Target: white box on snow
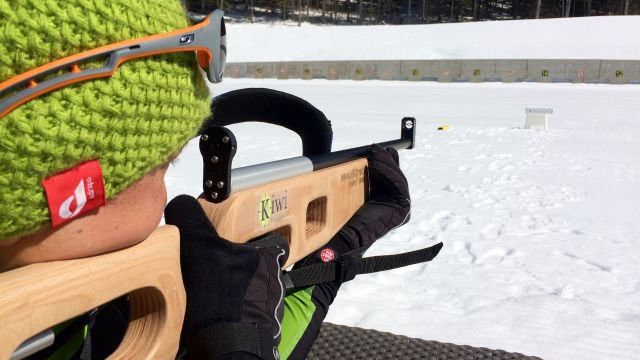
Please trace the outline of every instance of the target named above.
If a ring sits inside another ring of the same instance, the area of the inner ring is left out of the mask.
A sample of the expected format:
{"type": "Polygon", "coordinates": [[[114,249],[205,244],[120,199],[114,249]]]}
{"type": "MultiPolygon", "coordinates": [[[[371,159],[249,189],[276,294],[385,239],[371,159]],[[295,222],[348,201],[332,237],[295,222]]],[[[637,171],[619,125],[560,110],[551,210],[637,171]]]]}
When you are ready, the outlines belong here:
{"type": "Polygon", "coordinates": [[[525,110],[526,116],[525,129],[531,129],[548,130],[548,116],[553,113],[553,108],[526,108],[525,110]]]}

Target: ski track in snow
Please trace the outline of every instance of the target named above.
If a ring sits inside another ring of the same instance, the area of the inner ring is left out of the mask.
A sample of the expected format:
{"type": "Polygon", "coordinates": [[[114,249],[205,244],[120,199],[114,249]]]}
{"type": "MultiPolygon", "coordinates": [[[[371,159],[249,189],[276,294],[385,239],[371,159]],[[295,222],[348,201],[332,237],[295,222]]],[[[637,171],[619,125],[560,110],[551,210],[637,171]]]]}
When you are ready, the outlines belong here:
{"type": "MultiPolygon", "coordinates": [[[[366,255],[388,254],[415,249],[444,241],[443,251],[433,262],[377,274],[364,275],[344,285],[328,315],[327,321],[397,333],[414,337],[514,351],[550,359],[633,359],[640,351],[640,267],[637,255],[640,247],[640,176],[640,107],[638,86],[547,84],[453,84],[390,82],[237,80],[232,79],[212,88],[217,93],[245,87],[268,87],[296,94],[322,109],[333,124],[335,150],[399,137],[399,121],[404,115],[418,118],[416,149],[400,152],[401,166],[409,180],[413,204],[411,221],[376,243],[366,255]],[[522,129],[526,106],[553,106],[549,132],[522,129]],[[436,131],[437,126],[449,124],[449,131],[436,131]]],[[[300,141],[286,131],[265,125],[232,125],[239,143],[236,167],[300,154],[300,141]]],[[[201,163],[194,141],[167,174],[169,197],[184,193],[199,194],[201,163]]]]}

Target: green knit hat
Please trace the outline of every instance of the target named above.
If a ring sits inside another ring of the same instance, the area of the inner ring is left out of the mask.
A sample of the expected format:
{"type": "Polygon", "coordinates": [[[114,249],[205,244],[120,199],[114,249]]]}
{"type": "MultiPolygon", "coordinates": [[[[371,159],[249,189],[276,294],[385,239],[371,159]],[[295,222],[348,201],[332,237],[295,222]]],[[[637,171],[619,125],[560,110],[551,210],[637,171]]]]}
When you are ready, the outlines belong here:
{"type": "MultiPolygon", "coordinates": [[[[17,108],[0,120],[0,240],[36,232],[51,221],[42,179],[89,160],[98,159],[102,167],[107,199],[111,198],[167,160],[194,136],[209,110],[208,90],[197,69],[193,53],[180,53],[132,60],[121,65],[113,77],[68,86],[37,98],[17,108]]],[[[39,66],[70,55],[108,44],[183,28],[189,25],[179,0],[0,0],[0,82],[39,66]]]]}

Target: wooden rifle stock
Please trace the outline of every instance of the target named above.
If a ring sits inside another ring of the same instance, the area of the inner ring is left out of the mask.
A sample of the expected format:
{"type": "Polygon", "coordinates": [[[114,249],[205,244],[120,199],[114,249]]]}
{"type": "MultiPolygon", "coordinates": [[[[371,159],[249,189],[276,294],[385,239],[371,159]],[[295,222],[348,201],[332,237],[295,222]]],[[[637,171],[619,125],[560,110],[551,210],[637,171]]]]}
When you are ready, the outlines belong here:
{"type": "MultiPolygon", "coordinates": [[[[179,235],[177,228],[170,226],[162,226],[155,230],[148,239],[130,248],[89,258],[34,264],[0,274],[0,359],[20,358],[13,352],[26,340],[70,319],[84,314],[122,295],[129,294],[130,320],[126,334],[118,349],[109,359],[174,359],[178,348],[186,301],[180,268],[179,235]]],[[[21,351],[28,352],[28,346],[20,346],[21,351]]]]}
{"type": "Polygon", "coordinates": [[[277,232],[288,240],[290,245],[290,254],[285,267],[294,263],[326,244],[365,202],[365,175],[366,159],[357,159],[346,163],[233,193],[227,200],[218,204],[214,204],[201,197],[199,201],[220,236],[234,242],[243,243],[269,232],[277,232]]]}
{"type": "MultiPolygon", "coordinates": [[[[179,236],[176,227],[164,226],[159,228],[147,239],[138,245],[112,253],[88,258],[30,265],[0,274],[0,360],[10,359],[18,346],[33,336],[75,317],[83,314],[122,295],[129,293],[132,312],[130,325],[124,340],[117,351],[109,359],[173,359],[177,350],[185,305],[185,298],[180,271],[179,236]]],[[[366,159],[358,159],[343,164],[234,193],[224,202],[216,204],[200,199],[201,204],[221,236],[236,242],[245,242],[267,232],[276,231],[288,238],[291,244],[291,254],[287,264],[291,264],[324,245],[364,202],[365,196],[364,170],[367,163],[366,159]]]]}
{"type": "MultiPolygon", "coordinates": [[[[88,312],[125,294],[129,294],[130,322],[124,339],[116,351],[108,359],[174,359],[178,348],[186,301],[180,269],[179,232],[174,226],[161,226],[142,243],[126,249],[89,258],[34,264],[0,274],[0,360],[22,358],[20,354],[39,347],[30,341],[47,338],[46,331],[59,324],[88,312]]],[[[327,243],[366,200],[368,190],[365,155],[369,147],[361,147],[313,157],[257,167],[235,172],[239,175],[234,183],[229,171],[224,181],[212,181],[206,171],[203,185],[205,192],[199,201],[221,236],[235,242],[245,242],[271,231],[278,232],[289,240],[291,252],[286,266],[291,265],[327,243]],[[212,195],[222,188],[236,191],[228,196],[212,195]],[[218,200],[214,204],[204,198],[218,200]]],[[[405,118],[402,123],[402,139],[379,144],[384,147],[413,148],[415,119],[405,118]]],[[[224,166],[230,170],[232,155],[224,166]]],[[[211,154],[206,154],[205,163],[213,158],[211,154]]]]}

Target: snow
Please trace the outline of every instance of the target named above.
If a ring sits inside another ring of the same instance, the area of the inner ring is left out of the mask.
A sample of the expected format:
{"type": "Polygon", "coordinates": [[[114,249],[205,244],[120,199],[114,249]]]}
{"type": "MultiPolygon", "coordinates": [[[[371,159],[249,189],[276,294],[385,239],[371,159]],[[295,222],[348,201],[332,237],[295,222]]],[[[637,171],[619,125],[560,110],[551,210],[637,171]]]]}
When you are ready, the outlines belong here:
{"type": "MultiPolygon", "coordinates": [[[[268,87],[296,94],[322,109],[333,124],[335,150],[398,138],[400,120],[404,115],[417,117],[417,148],[400,152],[401,166],[409,180],[413,205],[411,222],[378,241],[367,255],[389,254],[417,249],[443,240],[444,249],[432,263],[359,277],[342,288],[326,320],[336,323],[369,328],[433,340],[508,350],[550,359],[634,359],[640,352],[640,223],[637,218],[640,213],[640,87],[632,85],[600,85],[519,83],[449,84],[425,82],[262,80],[228,79],[212,88],[216,94],[243,87],[268,87]],[[523,130],[526,107],[553,107],[548,131],[523,130]],[[449,125],[449,131],[436,131],[440,125],[449,125]]],[[[236,167],[299,155],[301,142],[285,130],[262,124],[231,125],[239,143],[236,167]]],[[[201,162],[195,142],[190,143],[166,177],[170,198],[183,192],[196,196],[200,193],[201,162]]]]}
{"type": "Polygon", "coordinates": [[[640,22],[640,16],[601,16],[565,19],[524,20],[444,24],[389,26],[328,26],[305,24],[301,27],[281,24],[228,24],[228,62],[342,60],[480,59],[603,59],[636,60],[640,58],[640,22]]]}
{"type": "MultiPolygon", "coordinates": [[[[334,126],[334,151],[399,137],[399,121],[404,115],[418,118],[416,149],[400,152],[401,166],[409,180],[413,205],[411,221],[376,243],[367,255],[394,254],[444,242],[442,253],[430,263],[357,278],[343,287],[328,315],[328,321],[433,340],[509,350],[551,359],[634,359],[640,352],[640,221],[640,115],[640,86],[630,85],[456,83],[300,80],[271,80],[228,79],[212,88],[215,94],[246,87],[269,87],[298,95],[323,110],[334,126]],[[548,131],[523,130],[526,107],[553,107],[548,131]],[[441,125],[450,125],[447,131],[435,130],[441,125]]],[[[229,62],[272,61],[423,59],[640,59],[640,31],[640,16],[625,16],[400,26],[298,26],[228,23],[229,62]]],[[[300,140],[285,129],[255,123],[230,126],[240,142],[235,167],[296,156],[301,153],[300,140]]],[[[201,162],[196,140],[189,144],[166,176],[169,198],[184,193],[198,196],[201,184],[201,162]]]]}

